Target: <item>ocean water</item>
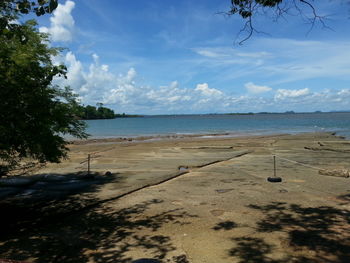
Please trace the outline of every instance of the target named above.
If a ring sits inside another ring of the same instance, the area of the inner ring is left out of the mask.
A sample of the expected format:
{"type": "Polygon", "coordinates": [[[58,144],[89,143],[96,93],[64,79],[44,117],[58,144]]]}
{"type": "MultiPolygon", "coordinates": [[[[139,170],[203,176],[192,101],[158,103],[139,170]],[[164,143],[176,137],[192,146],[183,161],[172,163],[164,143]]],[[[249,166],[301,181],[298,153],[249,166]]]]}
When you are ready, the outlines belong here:
{"type": "Polygon", "coordinates": [[[220,134],[230,136],[258,135],[288,133],[292,134],[306,132],[311,132],[330,131],[350,138],[350,113],[306,113],[304,114],[266,114],[244,115],[197,115],[151,116],[132,118],[122,118],[103,120],[90,120],[86,121],[88,125],[87,132],[94,138],[129,137],[148,136],[167,135],[190,134],[200,134],[204,136],[210,136],[213,134],[220,134]]]}

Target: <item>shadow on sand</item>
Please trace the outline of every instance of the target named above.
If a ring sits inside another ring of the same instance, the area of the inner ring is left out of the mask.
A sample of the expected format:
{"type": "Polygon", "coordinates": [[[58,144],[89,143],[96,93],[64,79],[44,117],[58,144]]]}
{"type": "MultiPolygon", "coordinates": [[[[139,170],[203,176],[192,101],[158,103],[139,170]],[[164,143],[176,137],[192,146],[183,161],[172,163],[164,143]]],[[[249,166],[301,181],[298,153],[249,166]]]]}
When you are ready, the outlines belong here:
{"type": "MultiPolygon", "coordinates": [[[[4,258],[16,260],[33,260],[37,262],[86,262],[90,260],[97,262],[118,262],[122,263],[131,262],[136,259],[130,257],[128,252],[133,249],[145,251],[155,259],[162,260],[172,251],[176,249],[172,243],[170,237],[155,233],[164,224],[170,223],[177,224],[185,224],[186,218],[195,217],[180,209],[171,210],[147,217],[143,214],[152,206],[162,203],[162,200],[150,200],[122,209],[109,209],[106,205],[93,198],[93,193],[99,190],[100,185],[116,179],[112,178],[67,193],[63,196],[45,195],[40,198],[11,198],[0,202],[1,215],[0,234],[0,258],[4,258]],[[84,192],[84,198],[80,197],[84,192]],[[149,234],[139,234],[145,232],[149,234]]],[[[173,258],[174,262],[184,263],[188,262],[185,256],[179,255],[173,258]]]]}
{"type": "Polygon", "coordinates": [[[287,234],[288,238],[280,242],[285,255],[283,259],[275,260],[270,256],[279,249],[263,240],[265,239],[254,237],[245,237],[231,238],[235,245],[229,252],[231,256],[240,259],[240,262],[269,263],[300,262],[349,262],[350,258],[350,211],[327,206],[313,207],[305,207],[295,204],[289,204],[282,202],[274,202],[270,204],[261,206],[255,205],[249,205],[250,208],[261,211],[265,217],[258,222],[256,229],[258,233],[265,233],[282,232],[287,234]]]}

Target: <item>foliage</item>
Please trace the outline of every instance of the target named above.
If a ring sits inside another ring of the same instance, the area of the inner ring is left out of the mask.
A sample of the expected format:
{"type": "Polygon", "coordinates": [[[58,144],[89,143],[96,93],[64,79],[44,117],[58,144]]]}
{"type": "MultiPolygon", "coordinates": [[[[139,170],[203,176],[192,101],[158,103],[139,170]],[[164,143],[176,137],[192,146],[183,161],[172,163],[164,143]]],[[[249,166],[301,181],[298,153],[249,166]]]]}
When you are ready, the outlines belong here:
{"type": "Polygon", "coordinates": [[[230,16],[233,15],[239,15],[245,22],[245,23],[239,34],[246,33],[246,36],[240,40],[240,44],[247,40],[255,33],[259,33],[254,24],[253,18],[260,15],[265,16],[272,15],[272,19],[275,21],[287,14],[294,15],[298,15],[308,23],[310,24],[310,31],[316,22],[320,22],[325,28],[324,17],[318,15],[315,8],[312,3],[312,1],[306,0],[231,0],[231,5],[230,10],[226,14],[230,16]],[[307,15],[303,10],[305,10],[305,6],[309,11],[307,15]]]}
{"type": "Polygon", "coordinates": [[[58,4],[58,0],[38,0],[34,1],[26,0],[2,0],[0,4],[0,8],[8,10],[10,12],[15,12],[23,14],[27,14],[31,12],[35,12],[37,16],[43,15],[47,13],[50,13],[57,8],[58,4]]]}
{"type": "Polygon", "coordinates": [[[280,4],[283,0],[256,0],[252,1],[242,0],[231,0],[231,2],[232,6],[230,11],[233,15],[234,14],[238,13],[242,18],[247,18],[252,16],[253,14],[254,6],[260,5],[263,7],[274,7],[280,4]]]}
{"type": "Polygon", "coordinates": [[[42,162],[57,162],[67,154],[67,141],[61,136],[68,134],[78,138],[86,138],[88,134],[84,132],[85,124],[76,118],[78,111],[77,103],[73,94],[69,88],[62,89],[52,84],[54,77],[65,76],[66,68],[62,65],[54,65],[51,58],[59,53],[61,49],[49,47],[48,35],[38,32],[36,22],[32,20],[18,26],[22,35],[15,35],[11,37],[7,34],[0,34],[0,96],[1,100],[0,107],[0,157],[3,166],[13,166],[17,164],[25,157],[30,157],[42,162]]]}
{"type": "Polygon", "coordinates": [[[15,36],[19,37],[23,41],[25,41],[24,34],[22,26],[18,23],[14,23],[18,18],[22,14],[27,14],[33,12],[38,16],[53,12],[57,8],[58,4],[58,0],[38,0],[34,1],[24,0],[0,0],[0,35],[3,35],[10,39],[15,36]]]}
{"type": "Polygon", "coordinates": [[[78,106],[78,115],[76,115],[82,119],[111,119],[115,118],[115,115],[114,111],[108,108],[101,106],[103,105],[102,103],[98,103],[97,105],[98,107],[97,108],[93,106],[89,105],[85,106],[78,106]]]}
{"type": "Polygon", "coordinates": [[[102,103],[98,103],[97,102],[96,107],[90,105],[84,106],[76,104],[77,110],[78,111],[77,116],[82,119],[84,120],[99,119],[107,119],[122,118],[143,117],[142,115],[132,115],[123,113],[121,114],[116,113],[111,109],[105,107],[104,108],[102,103]]]}
{"type": "Polygon", "coordinates": [[[143,115],[129,114],[121,113],[123,114],[115,114],[115,117],[118,118],[131,118],[144,117],[143,115]]]}

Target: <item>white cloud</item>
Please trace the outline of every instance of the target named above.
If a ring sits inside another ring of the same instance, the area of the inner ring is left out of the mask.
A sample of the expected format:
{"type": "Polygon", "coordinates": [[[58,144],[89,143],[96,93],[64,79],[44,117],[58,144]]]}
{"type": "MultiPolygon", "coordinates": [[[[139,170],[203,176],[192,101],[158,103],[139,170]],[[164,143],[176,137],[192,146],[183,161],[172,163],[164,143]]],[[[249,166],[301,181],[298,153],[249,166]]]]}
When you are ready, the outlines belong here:
{"type": "Polygon", "coordinates": [[[267,52],[263,51],[255,52],[254,51],[248,52],[238,52],[238,49],[235,49],[231,47],[203,47],[199,48],[194,48],[191,50],[202,56],[211,58],[224,59],[233,58],[237,57],[249,59],[250,62],[251,60],[252,59],[262,59],[271,57],[271,54],[267,52]]]}
{"type": "Polygon", "coordinates": [[[72,40],[73,36],[73,31],[75,22],[71,14],[71,13],[75,6],[75,2],[68,0],[64,5],[60,4],[53,13],[53,15],[50,19],[50,27],[39,27],[40,32],[48,33],[51,35],[51,39],[54,41],[68,42],[72,40]]]}
{"type": "MultiPolygon", "coordinates": [[[[72,52],[68,52],[65,56],[61,58],[62,62],[66,64],[68,69],[67,79],[57,80],[57,84],[71,86],[75,92],[80,95],[80,100],[85,104],[95,105],[98,101],[110,106],[120,112],[153,113],[176,113],[180,112],[185,113],[197,111],[223,111],[223,104],[219,104],[218,100],[222,101],[224,93],[218,89],[210,88],[207,83],[197,84],[195,88],[181,88],[177,81],[173,81],[169,85],[156,87],[139,84],[137,80],[137,73],[135,69],[131,68],[124,74],[115,74],[109,71],[109,66],[101,63],[98,55],[94,53],[91,57],[91,64],[85,70],[81,63],[72,52]]],[[[229,101],[226,104],[227,107],[233,103],[229,101]]]]}
{"type": "Polygon", "coordinates": [[[224,57],[228,55],[226,53],[226,55],[220,52],[214,51],[215,50],[203,49],[195,49],[194,51],[198,54],[205,57],[213,58],[224,57]]]}
{"type": "Polygon", "coordinates": [[[223,94],[222,92],[218,90],[213,88],[209,88],[209,85],[206,83],[202,83],[204,84],[197,84],[196,88],[195,90],[200,92],[203,95],[208,97],[212,96],[214,97],[221,96],[223,94]]]}
{"type": "Polygon", "coordinates": [[[338,78],[339,76],[346,77],[350,76],[350,52],[348,48],[350,41],[322,41],[283,39],[261,39],[257,44],[264,47],[267,50],[273,50],[276,59],[273,60],[259,69],[260,72],[267,74],[278,80],[274,83],[284,83],[297,81],[306,79],[323,78],[329,77],[338,78]]]}
{"type": "MultiPolygon", "coordinates": [[[[72,52],[68,52],[64,58],[66,66],[68,67],[67,77],[69,80],[69,84],[73,87],[83,87],[86,82],[83,73],[83,67],[81,62],[77,60],[75,56],[72,52]]],[[[81,88],[77,92],[82,93],[88,91],[81,88]]]]}
{"type": "Polygon", "coordinates": [[[109,66],[104,64],[103,64],[101,68],[102,68],[102,70],[107,72],[109,70],[109,66]]]}
{"type": "Polygon", "coordinates": [[[135,69],[134,68],[130,68],[130,69],[127,74],[126,79],[131,82],[133,81],[137,74],[135,69]]]}
{"type": "Polygon", "coordinates": [[[278,89],[275,95],[275,100],[283,100],[291,98],[298,98],[309,95],[310,93],[309,89],[307,88],[303,88],[305,89],[294,90],[278,89]]]}
{"type": "Polygon", "coordinates": [[[271,55],[270,53],[263,51],[261,52],[240,52],[236,53],[236,55],[241,57],[256,58],[261,58],[270,57],[271,55]]]}
{"type": "Polygon", "coordinates": [[[250,82],[249,82],[244,85],[248,92],[254,94],[258,94],[267,92],[272,90],[273,89],[267,86],[263,86],[255,85],[254,83],[250,82]]]}
{"type": "Polygon", "coordinates": [[[248,44],[240,48],[235,48],[227,46],[215,47],[198,47],[190,49],[199,55],[194,63],[197,68],[199,63],[202,69],[206,69],[221,80],[230,81],[244,78],[246,82],[250,78],[256,82],[261,81],[268,82],[275,86],[279,84],[295,82],[308,79],[315,81],[319,79],[332,78],[336,80],[340,78],[349,80],[350,72],[350,57],[349,40],[341,40],[336,41],[330,40],[317,41],[309,40],[301,40],[278,38],[259,38],[254,41],[254,45],[248,44]]]}
{"type": "Polygon", "coordinates": [[[70,85],[80,96],[82,103],[92,105],[101,102],[119,112],[146,114],[196,113],[249,112],[272,111],[280,112],[288,110],[303,111],[328,110],[339,110],[350,109],[350,89],[345,88],[340,90],[328,89],[318,92],[314,92],[307,88],[299,89],[279,89],[269,96],[259,97],[262,92],[272,91],[270,87],[257,85],[247,82],[246,87],[251,92],[246,95],[231,95],[215,88],[209,87],[208,83],[200,83],[188,88],[182,87],[178,81],[171,82],[167,85],[157,86],[151,86],[140,83],[137,70],[130,68],[123,74],[115,74],[109,70],[109,65],[101,63],[97,54],[92,55],[90,65],[84,66],[72,52],[67,52],[61,59],[68,67],[67,79],[60,80],[56,83],[62,85],[70,85]]]}
{"type": "Polygon", "coordinates": [[[349,96],[350,94],[350,90],[348,89],[344,89],[340,90],[338,93],[337,91],[337,95],[344,96],[349,96]]]}

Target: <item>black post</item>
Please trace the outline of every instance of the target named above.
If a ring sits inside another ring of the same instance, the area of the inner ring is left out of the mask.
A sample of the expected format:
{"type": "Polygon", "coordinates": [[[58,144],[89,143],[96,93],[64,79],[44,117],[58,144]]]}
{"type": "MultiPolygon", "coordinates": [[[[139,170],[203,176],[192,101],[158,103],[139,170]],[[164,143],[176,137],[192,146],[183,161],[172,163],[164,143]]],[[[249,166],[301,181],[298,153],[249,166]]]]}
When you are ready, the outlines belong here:
{"type": "Polygon", "coordinates": [[[90,175],[90,154],[88,154],[88,175],[90,175]]]}
{"type": "Polygon", "coordinates": [[[278,182],[282,182],[282,178],[281,177],[277,177],[276,174],[276,157],[277,156],[273,155],[273,167],[274,165],[273,177],[268,177],[267,180],[268,182],[272,182],[274,183],[278,182]]]}

